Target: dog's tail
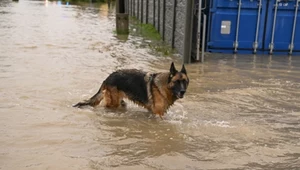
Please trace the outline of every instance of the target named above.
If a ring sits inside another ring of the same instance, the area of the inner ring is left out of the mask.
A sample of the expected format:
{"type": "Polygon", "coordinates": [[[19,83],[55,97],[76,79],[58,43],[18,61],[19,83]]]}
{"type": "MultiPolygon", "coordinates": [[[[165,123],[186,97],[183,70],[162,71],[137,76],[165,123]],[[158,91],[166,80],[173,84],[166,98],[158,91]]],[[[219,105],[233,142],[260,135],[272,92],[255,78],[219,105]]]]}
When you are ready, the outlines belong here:
{"type": "Polygon", "coordinates": [[[88,105],[93,107],[99,104],[100,104],[101,100],[102,102],[103,96],[103,85],[102,85],[99,90],[94,96],[89,99],[82,102],[76,103],[78,104],[73,105],[73,107],[76,107],[81,108],[82,106],[86,106],[88,105]]]}

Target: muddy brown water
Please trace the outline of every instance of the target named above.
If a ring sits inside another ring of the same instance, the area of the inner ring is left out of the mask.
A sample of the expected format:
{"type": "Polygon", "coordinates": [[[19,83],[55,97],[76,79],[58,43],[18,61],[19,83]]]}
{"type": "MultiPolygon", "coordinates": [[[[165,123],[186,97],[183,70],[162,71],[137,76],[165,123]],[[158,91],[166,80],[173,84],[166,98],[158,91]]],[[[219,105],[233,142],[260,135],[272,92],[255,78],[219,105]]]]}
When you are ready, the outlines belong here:
{"type": "Polygon", "coordinates": [[[124,68],[136,68],[148,71],[166,71],[171,61],[175,61],[177,68],[181,62],[180,58],[156,55],[148,48],[139,48],[143,42],[141,37],[130,35],[127,41],[119,40],[114,33],[114,9],[105,4],[83,5],[61,5],[57,2],[20,0],[19,2],[0,1],[0,145],[0,169],[6,170],[37,169],[80,169],[84,170],[93,169],[220,169],[270,169],[295,170],[300,168],[300,57],[229,55],[209,55],[204,64],[186,65],[190,79],[190,85],[185,98],[175,103],[165,116],[165,120],[150,118],[147,111],[130,103],[127,110],[107,110],[102,107],[82,109],[72,108],[72,104],[87,98],[94,94],[108,74],[117,69],[124,68]]]}

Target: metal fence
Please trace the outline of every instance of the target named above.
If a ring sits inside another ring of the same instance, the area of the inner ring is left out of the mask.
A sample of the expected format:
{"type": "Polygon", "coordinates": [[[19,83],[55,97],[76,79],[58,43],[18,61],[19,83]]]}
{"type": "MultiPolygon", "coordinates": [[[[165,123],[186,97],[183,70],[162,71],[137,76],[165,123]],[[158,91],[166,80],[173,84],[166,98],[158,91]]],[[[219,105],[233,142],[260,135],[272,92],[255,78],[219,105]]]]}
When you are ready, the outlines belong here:
{"type": "Polygon", "coordinates": [[[148,24],[152,24],[160,34],[163,40],[172,46],[172,48],[176,48],[179,54],[183,55],[184,37],[185,26],[186,4],[186,0],[126,0],[126,10],[130,16],[134,16],[143,23],[148,24]]]}

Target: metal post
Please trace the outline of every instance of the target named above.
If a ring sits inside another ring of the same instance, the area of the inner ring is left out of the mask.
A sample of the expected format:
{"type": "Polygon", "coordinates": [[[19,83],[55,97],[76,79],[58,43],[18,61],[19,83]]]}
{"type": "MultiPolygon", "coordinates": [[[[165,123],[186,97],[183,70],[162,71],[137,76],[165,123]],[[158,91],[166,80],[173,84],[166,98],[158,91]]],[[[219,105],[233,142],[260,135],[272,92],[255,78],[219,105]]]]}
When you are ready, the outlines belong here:
{"type": "MultiPolygon", "coordinates": [[[[116,13],[126,13],[126,4],[124,0],[116,0],[116,13]]],[[[112,2],[108,1],[109,4],[112,2]]]]}
{"type": "Polygon", "coordinates": [[[197,53],[196,60],[199,61],[200,57],[200,42],[201,26],[201,22],[202,6],[202,0],[199,0],[198,9],[198,22],[197,37],[197,53]]]}
{"type": "MultiPolygon", "coordinates": [[[[177,0],[174,0],[173,3],[173,13],[172,28],[172,32],[171,43],[171,47],[174,48],[175,34],[175,30],[176,24],[175,26],[176,20],[176,4],[177,0]]],[[[190,10],[192,10],[191,8],[190,10]]],[[[190,17],[189,19],[191,19],[190,17]]]]}
{"type": "Polygon", "coordinates": [[[294,46],[295,31],[296,29],[297,17],[299,5],[300,0],[296,0],[295,14],[294,16],[293,29],[292,33],[291,42],[289,46],[290,51],[289,52],[290,56],[292,54],[294,46]]]}
{"type": "Polygon", "coordinates": [[[234,52],[236,53],[237,52],[238,44],[239,30],[240,21],[241,9],[242,4],[241,0],[239,0],[238,7],[237,23],[236,30],[236,36],[234,44],[234,52]]]}
{"type": "Polygon", "coordinates": [[[206,29],[206,23],[207,25],[206,21],[207,19],[207,15],[204,14],[203,17],[203,25],[202,40],[202,47],[201,60],[202,64],[204,62],[204,58],[205,44],[206,29]]]}
{"type": "Polygon", "coordinates": [[[257,51],[258,45],[258,38],[259,30],[260,22],[260,18],[262,6],[262,1],[260,0],[259,1],[258,7],[259,6],[258,12],[257,23],[256,28],[256,32],[255,41],[253,45],[254,51],[254,55],[257,51]]]}
{"type": "Polygon", "coordinates": [[[183,62],[186,63],[190,63],[191,61],[191,54],[192,36],[192,32],[193,18],[194,0],[188,0],[186,1],[186,5],[185,14],[186,12],[185,21],[184,40],[183,57],[183,62]]]}
{"type": "Polygon", "coordinates": [[[269,45],[270,50],[270,54],[271,54],[273,53],[274,45],[275,28],[277,15],[278,6],[278,2],[281,0],[276,0],[275,7],[274,15],[273,22],[272,35],[271,39],[271,43],[269,45]]]}
{"type": "Polygon", "coordinates": [[[125,13],[125,1],[123,0],[117,0],[116,3],[116,26],[117,34],[127,34],[129,33],[129,29],[128,25],[129,27],[128,17],[128,13],[125,13]]]}

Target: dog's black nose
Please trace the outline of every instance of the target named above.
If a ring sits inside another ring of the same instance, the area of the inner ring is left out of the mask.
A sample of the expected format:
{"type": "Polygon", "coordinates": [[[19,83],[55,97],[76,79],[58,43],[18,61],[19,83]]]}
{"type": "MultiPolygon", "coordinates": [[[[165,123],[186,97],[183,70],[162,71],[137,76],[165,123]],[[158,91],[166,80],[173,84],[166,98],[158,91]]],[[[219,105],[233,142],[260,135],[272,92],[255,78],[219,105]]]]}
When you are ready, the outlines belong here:
{"type": "Polygon", "coordinates": [[[181,97],[182,96],[184,95],[186,91],[185,90],[181,90],[180,93],[181,97]]]}

